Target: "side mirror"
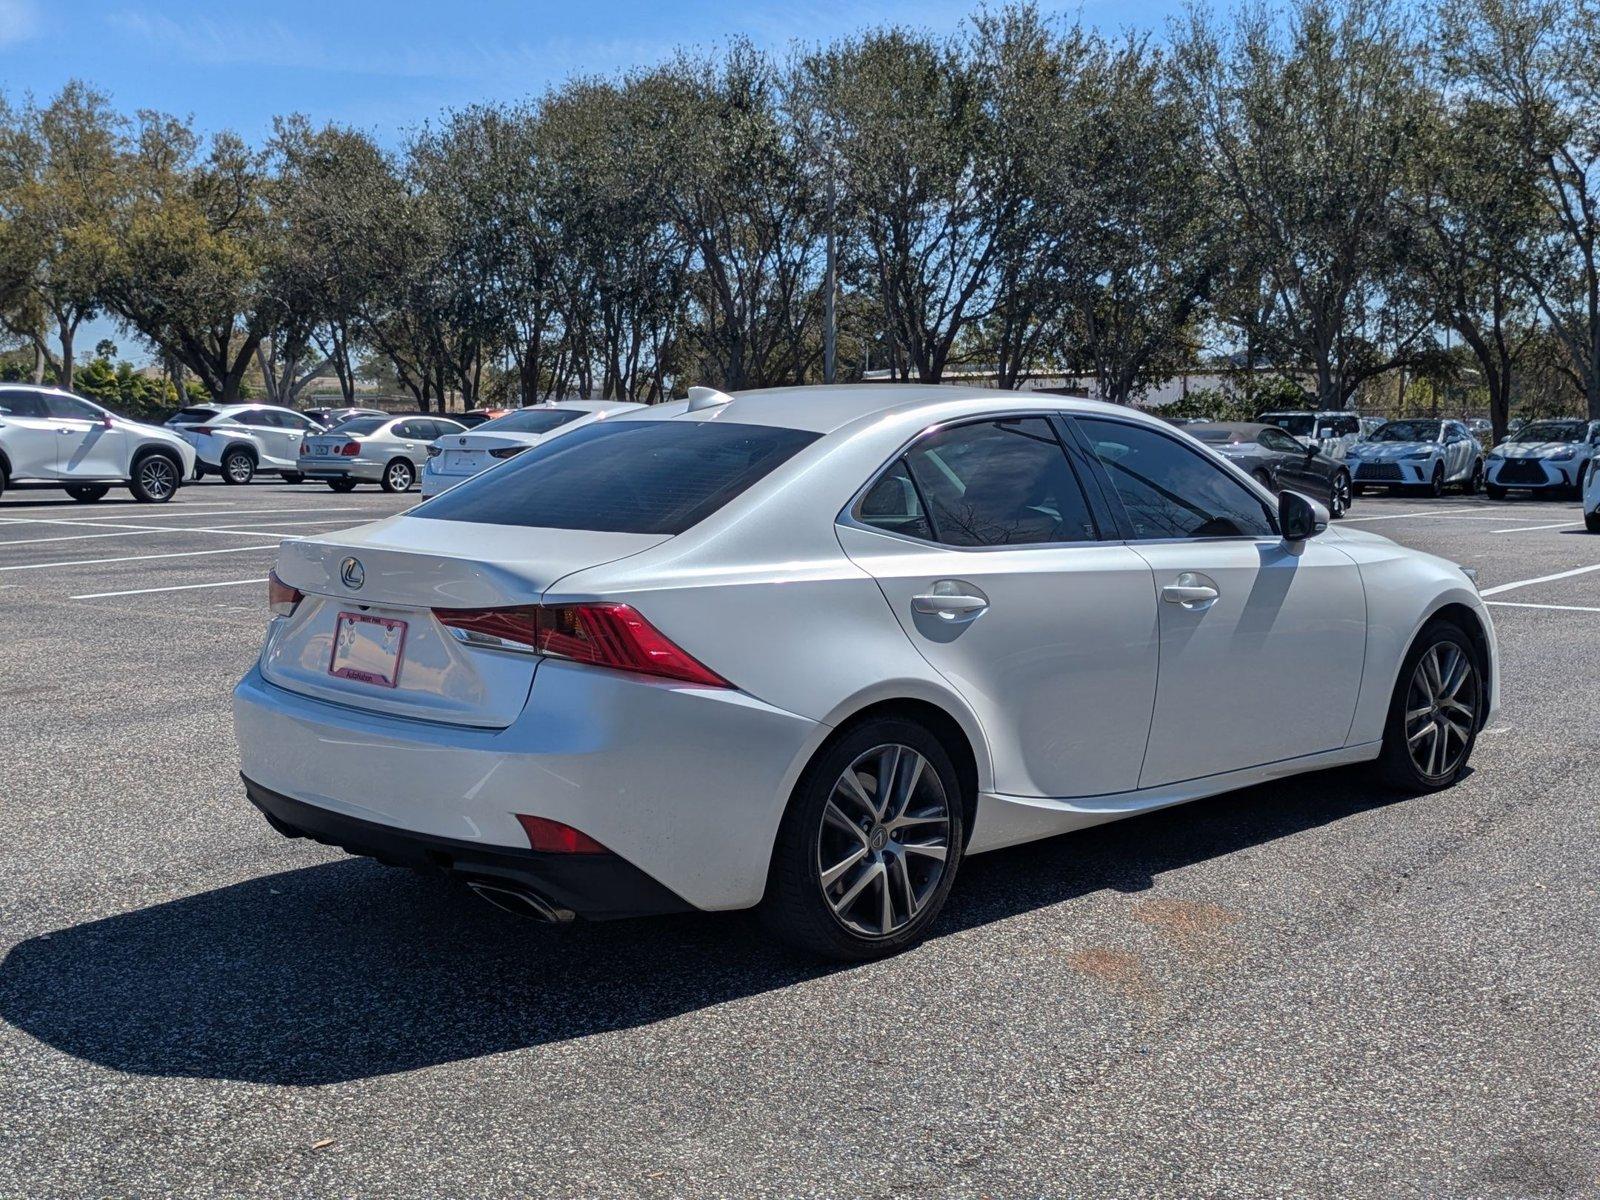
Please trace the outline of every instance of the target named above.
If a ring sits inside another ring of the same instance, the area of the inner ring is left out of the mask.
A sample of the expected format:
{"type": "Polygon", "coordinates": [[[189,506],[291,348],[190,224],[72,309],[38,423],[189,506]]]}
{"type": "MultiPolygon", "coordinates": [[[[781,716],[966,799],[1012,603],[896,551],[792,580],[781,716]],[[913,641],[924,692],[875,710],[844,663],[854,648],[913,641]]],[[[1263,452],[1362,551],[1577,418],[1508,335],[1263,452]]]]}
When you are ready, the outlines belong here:
{"type": "Polygon", "coordinates": [[[106,415],[101,418],[100,423],[101,427],[108,430],[113,428],[113,420],[110,415],[106,415]]]}
{"type": "Polygon", "coordinates": [[[1281,534],[1285,541],[1293,543],[1303,542],[1325,531],[1329,520],[1328,510],[1319,503],[1293,491],[1281,491],[1278,497],[1278,517],[1281,534]]]}

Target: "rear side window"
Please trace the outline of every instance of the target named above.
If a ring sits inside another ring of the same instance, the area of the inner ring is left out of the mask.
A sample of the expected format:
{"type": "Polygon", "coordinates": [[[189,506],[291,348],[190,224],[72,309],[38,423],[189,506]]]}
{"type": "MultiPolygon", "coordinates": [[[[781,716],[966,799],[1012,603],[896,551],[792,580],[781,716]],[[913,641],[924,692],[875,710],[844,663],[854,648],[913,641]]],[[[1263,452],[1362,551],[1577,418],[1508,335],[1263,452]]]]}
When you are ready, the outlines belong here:
{"type": "Polygon", "coordinates": [[[1177,538],[1268,537],[1277,533],[1264,504],[1242,483],[1220,467],[1176,441],[1153,430],[1117,421],[1078,417],[1077,422],[1106,471],[1123,506],[1135,539],[1149,540],[1177,538]]]}
{"type": "Polygon", "coordinates": [[[42,395],[38,393],[17,390],[15,391],[0,391],[0,410],[11,416],[44,419],[48,418],[49,414],[42,395]]]}
{"type": "Polygon", "coordinates": [[[808,431],[718,421],[645,421],[594,423],[527,450],[502,467],[469,480],[412,510],[413,516],[478,523],[611,532],[676,535],[704,520],[820,436],[808,431]]]}
{"type": "Polygon", "coordinates": [[[934,540],[920,496],[912,480],[905,459],[900,459],[885,473],[863,498],[858,506],[856,517],[863,524],[885,531],[929,541],[934,540]]]}
{"type": "Polygon", "coordinates": [[[366,435],[374,433],[388,423],[389,418],[383,417],[356,417],[334,427],[337,432],[348,435],[366,435]]]}
{"type": "Polygon", "coordinates": [[[1049,421],[1035,417],[962,425],[934,433],[915,445],[905,456],[937,542],[964,547],[1091,541],[1098,535],[1081,488],[1049,421]]]}

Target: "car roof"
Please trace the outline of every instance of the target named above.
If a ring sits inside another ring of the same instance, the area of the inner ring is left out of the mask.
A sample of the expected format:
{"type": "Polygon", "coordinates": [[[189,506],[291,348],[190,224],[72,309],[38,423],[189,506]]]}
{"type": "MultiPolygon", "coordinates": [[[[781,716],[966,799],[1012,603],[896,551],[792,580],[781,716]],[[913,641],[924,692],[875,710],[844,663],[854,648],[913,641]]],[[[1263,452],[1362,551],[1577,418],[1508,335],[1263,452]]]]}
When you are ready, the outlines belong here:
{"type": "MultiPolygon", "coordinates": [[[[1045,392],[1013,391],[932,384],[875,384],[809,385],[735,392],[727,403],[690,411],[687,401],[671,401],[625,415],[627,420],[719,420],[734,423],[771,426],[828,434],[874,416],[905,414],[964,401],[995,401],[1019,408],[1045,408],[1069,413],[1132,416],[1148,422],[1156,419],[1129,407],[1045,392]]],[[[973,404],[973,409],[981,411],[991,406],[973,404]]]]}

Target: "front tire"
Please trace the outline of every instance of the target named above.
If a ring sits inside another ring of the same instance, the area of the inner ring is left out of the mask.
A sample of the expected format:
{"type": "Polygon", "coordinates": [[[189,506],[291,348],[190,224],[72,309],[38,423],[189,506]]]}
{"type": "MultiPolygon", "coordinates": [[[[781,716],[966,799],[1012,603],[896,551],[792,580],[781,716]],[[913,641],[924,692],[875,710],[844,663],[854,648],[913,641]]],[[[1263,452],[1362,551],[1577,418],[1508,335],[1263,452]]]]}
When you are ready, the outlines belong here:
{"type": "Polygon", "coordinates": [[[1391,701],[1378,767],[1382,781],[1395,790],[1414,794],[1440,790],[1456,783],[1464,773],[1483,717],[1488,694],[1477,649],[1462,629],[1450,621],[1440,620],[1426,628],[1405,657],[1391,701]]]}
{"type": "Polygon", "coordinates": [[[129,488],[136,500],[146,503],[164,503],[172,499],[181,484],[182,470],[179,464],[161,452],[147,454],[134,462],[129,488]]]}
{"type": "Polygon", "coordinates": [[[381,483],[384,491],[394,493],[408,492],[414,486],[416,473],[415,467],[408,459],[398,458],[391,461],[385,468],[381,483]]]}
{"type": "Polygon", "coordinates": [[[225,483],[232,485],[242,485],[250,483],[255,473],[256,465],[254,457],[248,452],[241,450],[233,450],[224,455],[221,465],[221,474],[225,483]]]}
{"type": "Polygon", "coordinates": [[[1432,498],[1439,498],[1443,496],[1445,488],[1444,480],[1445,476],[1443,465],[1440,463],[1435,465],[1429,483],[1424,486],[1424,494],[1432,498]]]}
{"type": "Polygon", "coordinates": [[[82,485],[72,485],[64,488],[68,495],[76,501],[84,503],[96,502],[103,498],[110,490],[108,485],[86,484],[82,485]]]}
{"type": "Polygon", "coordinates": [[[1587,531],[1591,533],[1600,533],[1600,510],[1596,510],[1598,511],[1585,513],[1585,526],[1587,531]]]}
{"type": "Polygon", "coordinates": [[[942,909],[963,855],[965,806],[957,774],[945,748],[928,729],[910,720],[888,717],[869,720],[826,747],[802,774],[778,832],[761,917],[778,938],[806,952],[833,959],[861,961],[889,956],[922,941],[942,909]]]}

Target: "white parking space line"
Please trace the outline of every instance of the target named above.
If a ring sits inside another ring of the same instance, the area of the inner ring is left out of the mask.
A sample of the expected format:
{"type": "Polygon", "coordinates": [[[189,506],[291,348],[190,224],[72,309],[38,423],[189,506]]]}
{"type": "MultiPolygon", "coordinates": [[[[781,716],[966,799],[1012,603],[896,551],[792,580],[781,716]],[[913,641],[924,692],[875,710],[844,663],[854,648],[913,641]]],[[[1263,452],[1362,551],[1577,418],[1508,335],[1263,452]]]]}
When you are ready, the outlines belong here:
{"type": "MultiPolygon", "coordinates": [[[[199,511],[171,510],[140,517],[138,512],[131,510],[95,517],[84,517],[73,519],[41,517],[0,517],[0,524],[20,524],[37,523],[100,526],[114,525],[118,522],[128,520],[170,519],[209,516],[253,516],[306,512],[329,512],[328,504],[314,507],[254,509],[248,507],[199,511]]],[[[351,509],[355,514],[365,515],[366,509],[351,509]]],[[[381,515],[391,515],[386,510],[381,515]]]]}
{"type": "Polygon", "coordinates": [[[1518,520],[1537,521],[1542,519],[1545,514],[1523,518],[1512,517],[1505,514],[1486,515],[1452,512],[1419,512],[1394,513],[1363,517],[1343,517],[1344,522],[1369,522],[1410,518],[1434,520],[1457,520],[1491,522],[1507,520],[1518,520]]]}
{"type": "Polygon", "coordinates": [[[1581,526],[1582,522],[1556,522],[1556,523],[1527,526],[1517,526],[1486,531],[1492,534],[1568,528],[1576,528],[1581,526]]]}
{"type": "Polygon", "coordinates": [[[1600,613],[1600,607],[1594,606],[1585,606],[1501,601],[1491,600],[1485,602],[1488,606],[1565,611],[1600,613]]]}
{"type": "Polygon", "coordinates": [[[1600,570],[1600,564],[1591,565],[1548,575],[1510,582],[1482,590],[1480,594],[1485,597],[1500,594],[1507,591],[1546,582],[1555,581],[1589,573],[1600,570]]]}
{"type": "MultiPolygon", "coordinates": [[[[254,526],[238,528],[208,527],[171,527],[129,526],[120,528],[115,532],[56,536],[52,537],[0,540],[0,549],[10,546],[14,546],[119,537],[166,533],[191,534],[251,535],[254,528],[269,528],[285,526],[346,525],[345,517],[325,520],[301,520],[277,522],[263,522],[254,526]]],[[[271,537],[277,534],[261,533],[254,536],[271,537]]]]}
{"type": "Polygon", "coordinates": [[[267,577],[257,577],[248,579],[136,589],[74,595],[67,597],[73,600],[83,600],[148,594],[153,593],[239,586],[264,583],[267,577]]]}
{"type": "Polygon", "coordinates": [[[36,563],[0,566],[0,571],[14,571],[89,565],[98,565],[161,559],[184,558],[258,551],[276,551],[282,542],[272,542],[253,546],[197,551],[190,551],[128,556],[86,560],[60,560],[36,563]]]}

